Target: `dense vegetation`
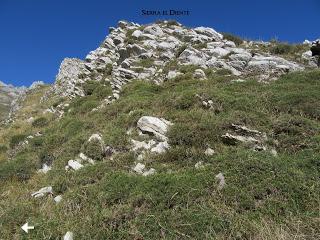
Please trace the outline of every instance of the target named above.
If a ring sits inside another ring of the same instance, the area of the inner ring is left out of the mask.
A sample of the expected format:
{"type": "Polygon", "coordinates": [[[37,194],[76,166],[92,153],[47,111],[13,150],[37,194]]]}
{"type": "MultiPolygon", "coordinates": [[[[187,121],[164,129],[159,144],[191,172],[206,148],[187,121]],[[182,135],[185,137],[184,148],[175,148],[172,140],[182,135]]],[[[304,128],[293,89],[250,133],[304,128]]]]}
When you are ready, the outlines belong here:
{"type": "MultiPolygon", "coordinates": [[[[265,84],[249,78],[246,82],[231,82],[232,76],[222,73],[207,72],[208,80],[199,80],[192,78],[192,66],[181,69],[183,75],[159,85],[137,80],[126,86],[119,100],[97,111],[92,111],[111,90],[102,83],[89,82],[85,89],[87,96],[73,100],[67,108],[63,117],[59,120],[50,113],[42,114],[43,110],[61,99],[55,99],[39,104],[39,100],[46,88],[36,90],[29,94],[14,124],[0,130],[0,239],[37,239],[59,239],[68,231],[73,231],[76,239],[313,239],[319,238],[320,172],[320,71],[309,71],[285,75],[278,80],[265,84]],[[130,151],[130,137],[125,133],[128,129],[136,127],[137,120],[144,115],[163,117],[174,123],[168,134],[171,147],[167,153],[148,156],[146,164],[158,170],[155,175],[144,177],[130,171],[136,160],[135,154],[130,151]],[[268,151],[256,152],[242,145],[230,146],[223,143],[221,137],[234,122],[267,133],[268,144],[277,150],[278,155],[274,156],[268,151]],[[101,133],[106,143],[118,151],[112,158],[100,154],[94,147],[85,145],[87,140],[95,132],[101,133]],[[100,161],[74,172],[63,170],[68,161],[83,151],[100,161]],[[63,194],[62,203],[55,204],[51,195],[37,200],[29,195],[44,186],[52,186],[55,194],[63,194]],[[213,101],[215,111],[204,108],[196,94],[213,101]],[[221,171],[226,179],[226,186],[219,191],[215,177],[221,171]],[[45,175],[35,172],[44,163],[53,164],[53,169],[45,175]],[[27,236],[20,228],[27,221],[36,227],[27,236]],[[21,143],[26,137],[40,131],[42,135],[29,140],[29,144],[21,147],[21,143]],[[217,152],[212,157],[203,153],[209,145],[217,152]],[[194,164],[200,161],[205,162],[204,168],[195,169],[194,164]],[[31,125],[24,120],[31,116],[38,116],[31,125]]],[[[151,63],[144,61],[143,66],[151,63]]]]}

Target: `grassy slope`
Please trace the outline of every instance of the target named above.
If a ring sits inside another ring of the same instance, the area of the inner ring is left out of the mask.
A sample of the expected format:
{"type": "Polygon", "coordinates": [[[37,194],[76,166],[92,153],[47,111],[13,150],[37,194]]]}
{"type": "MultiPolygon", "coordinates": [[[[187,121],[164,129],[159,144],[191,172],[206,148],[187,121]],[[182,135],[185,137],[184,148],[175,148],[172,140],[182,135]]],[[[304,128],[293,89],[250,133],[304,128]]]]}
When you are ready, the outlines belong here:
{"type": "MultiPolygon", "coordinates": [[[[22,121],[17,121],[11,128],[0,131],[2,145],[14,135],[26,132],[30,133],[42,130],[45,135],[32,141],[27,148],[18,152],[13,159],[7,161],[5,151],[0,152],[0,219],[1,239],[23,239],[24,234],[20,228],[26,221],[36,226],[28,235],[28,239],[59,239],[68,231],[74,231],[76,239],[214,239],[316,239],[319,235],[320,185],[319,181],[320,151],[320,119],[320,71],[289,74],[270,84],[262,84],[252,80],[244,83],[230,83],[230,77],[211,74],[207,81],[192,80],[190,69],[184,68],[185,75],[158,86],[146,82],[136,81],[125,88],[119,101],[98,112],[90,112],[110,90],[91,85],[92,95],[75,101],[70,105],[70,111],[58,122],[48,115],[48,125],[44,127],[31,127],[22,121]],[[148,156],[147,165],[156,169],[158,174],[148,177],[138,176],[129,172],[135,161],[135,155],[129,151],[129,137],[126,132],[143,114],[163,117],[174,123],[168,134],[172,148],[164,155],[148,156]],[[279,151],[277,158],[266,152],[255,152],[243,146],[227,146],[222,143],[220,136],[228,131],[230,123],[237,123],[266,132],[272,145],[279,151]],[[116,148],[120,153],[93,166],[88,166],[76,172],[65,172],[64,167],[69,159],[74,159],[89,136],[97,132],[102,133],[106,143],[116,148]],[[30,193],[50,184],[56,194],[63,194],[63,201],[56,206],[51,196],[40,199],[31,199],[30,193]],[[40,162],[54,157],[53,170],[46,175],[34,173],[40,162]],[[199,94],[213,100],[220,113],[214,113],[201,107],[201,103],[195,94],[199,94]],[[226,176],[226,187],[219,191],[214,176],[220,172],[226,176]],[[203,154],[208,144],[217,151],[216,155],[209,157],[203,154]],[[196,170],[193,164],[201,160],[207,163],[206,168],[196,170]]],[[[41,93],[29,95],[29,102],[37,102],[41,93]]],[[[24,108],[25,117],[34,110],[24,108]]]]}

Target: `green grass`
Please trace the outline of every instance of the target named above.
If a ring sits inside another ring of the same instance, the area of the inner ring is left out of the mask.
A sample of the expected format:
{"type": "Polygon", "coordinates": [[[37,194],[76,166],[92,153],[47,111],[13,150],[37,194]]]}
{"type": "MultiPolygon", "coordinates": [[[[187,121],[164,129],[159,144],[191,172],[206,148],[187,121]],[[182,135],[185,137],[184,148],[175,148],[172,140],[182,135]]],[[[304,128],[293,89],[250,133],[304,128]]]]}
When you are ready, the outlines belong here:
{"type": "MultiPolygon", "coordinates": [[[[0,154],[0,217],[1,239],[23,239],[24,234],[20,227],[27,221],[36,228],[27,235],[29,239],[59,239],[68,231],[74,232],[76,239],[292,239],[317,239],[319,235],[320,173],[320,135],[319,110],[320,70],[288,74],[269,84],[260,83],[253,79],[240,83],[231,83],[232,77],[220,72],[207,74],[208,79],[200,81],[192,77],[195,66],[177,68],[183,75],[159,85],[137,80],[125,86],[120,99],[107,107],[95,112],[90,111],[103,100],[106,94],[99,94],[97,90],[103,88],[103,83],[93,83],[88,87],[86,96],[72,101],[68,110],[60,120],[48,121],[47,125],[41,125],[35,129],[43,131],[43,136],[36,138],[24,149],[19,151],[8,161],[5,156],[6,148],[0,154]],[[163,155],[149,155],[145,161],[146,168],[156,168],[157,174],[148,177],[138,176],[130,171],[137,158],[130,150],[130,138],[125,132],[130,128],[135,128],[137,120],[144,115],[163,117],[174,123],[168,133],[171,149],[163,155]],[[268,146],[276,149],[279,155],[275,157],[269,152],[256,152],[243,145],[229,146],[223,143],[221,135],[229,131],[232,123],[244,125],[266,133],[268,137],[268,146]],[[63,170],[69,159],[74,159],[82,151],[98,160],[95,165],[89,165],[75,172],[63,170]],[[88,146],[87,140],[93,133],[100,133],[105,143],[113,147],[118,153],[111,158],[100,153],[95,146],[88,146]],[[30,194],[45,186],[53,186],[55,195],[62,194],[63,200],[59,205],[55,204],[51,195],[40,199],[31,199],[30,194]],[[219,111],[211,111],[203,107],[196,94],[213,101],[219,111]],[[53,169],[46,175],[37,174],[36,169],[43,163],[53,163],[53,169]],[[219,191],[215,176],[222,171],[226,179],[226,187],[219,191]],[[207,156],[203,153],[209,145],[217,152],[212,156],[207,156]],[[199,161],[203,161],[206,167],[197,170],[193,167],[199,161]]],[[[14,146],[23,138],[18,136],[29,134],[30,129],[20,126],[18,121],[8,129],[1,130],[14,146]]],[[[173,69],[177,66],[173,61],[165,68],[173,69]]]]}

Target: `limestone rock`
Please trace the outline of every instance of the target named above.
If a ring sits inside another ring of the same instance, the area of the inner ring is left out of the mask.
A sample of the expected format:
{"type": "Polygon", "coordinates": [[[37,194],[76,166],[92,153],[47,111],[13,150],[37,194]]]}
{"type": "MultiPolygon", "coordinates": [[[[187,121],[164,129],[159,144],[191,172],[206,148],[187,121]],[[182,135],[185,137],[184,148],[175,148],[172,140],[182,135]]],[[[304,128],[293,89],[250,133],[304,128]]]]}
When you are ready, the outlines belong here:
{"type": "Polygon", "coordinates": [[[165,135],[167,132],[169,126],[173,124],[163,118],[159,118],[150,116],[144,116],[140,118],[137,123],[137,126],[141,131],[153,134],[160,139],[166,141],[167,139],[167,137],[165,135]]]}
{"type": "Polygon", "coordinates": [[[167,141],[163,141],[165,142],[159,142],[155,147],[151,148],[151,150],[149,151],[156,153],[161,154],[166,152],[170,147],[167,141]]]}
{"type": "Polygon", "coordinates": [[[54,200],[56,203],[60,203],[62,201],[62,197],[63,196],[59,195],[55,197],[54,200]]]}
{"type": "Polygon", "coordinates": [[[196,69],[193,75],[194,78],[199,79],[203,79],[201,80],[206,79],[206,75],[204,71],[201,69],[196,69]]]}
{"type": "Polygon", "coordinates": [[[73,233],[69,231],[64,235],[63,240],[73,240],[73,233]]]}
{"type": "Polygon", "coordinates": [[[208,147],[205,151],[205,155],[210,156],[211,156],[215,154],[215,151],[212,149],[208,147]]]}
{"type": "Polygon", "coordinates": [[[45,174],[49,171],[51,170],[51,166],[46,165],[48,164],[43,164],[41,169],[38,170],[39,173],[44,173],[45,174]]]}
{"type": "Polygon", "coordinates": [[[194,29],[197,33],[205,35],[209,37],[211,37],[216,41],[221,41],[223,39],[223,35],[215,31],[214,29],[206,27],[198,27],[194,29]]]}
{"type": "Polygon", "coordinates": [[[38,191],[31,194],[32,197],[39,198],[44,196],[48,194],[52,194],[53,192],[52,187],[50,186],[48,187],[46,187],[42,188],[38,191]]]}
{"type": "Polygon", "coordinates": [[[224,188],[225,184],[225,178],[223,174],[221,173],[217,174],[215,177],[218,181],[218,189],[220,190],[224,188]]]}
{"type": "Polygon", "coordinates": [[[80,169],[84,166],[82,164],[75,160],[69,160],[68,163],[68,167],[69,167],[74,170],[75,170],[75,171],[80,169]]]}

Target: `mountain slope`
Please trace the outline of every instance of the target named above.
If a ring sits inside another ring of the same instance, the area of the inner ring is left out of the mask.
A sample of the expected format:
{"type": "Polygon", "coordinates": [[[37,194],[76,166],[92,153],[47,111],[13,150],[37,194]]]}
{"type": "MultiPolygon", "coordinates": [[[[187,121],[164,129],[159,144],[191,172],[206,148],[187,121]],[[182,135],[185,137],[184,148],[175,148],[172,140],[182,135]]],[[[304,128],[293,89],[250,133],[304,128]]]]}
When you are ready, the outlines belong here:
{"type": "Polygon", "coordinates": [[[9,114],[11,109],[14,108],[15,103],[18,99],[23,93],[24,92],[24,88],[17,88],[13,86],[4,84],[0,80],[0,122],[8,118],[9,114]]]}
{"type": "MultiPolygon", "coordinates": [[[[67,58],[60,68],[56,83],[52,86],[41,86],[29,91],[16,114],[14,122],[0,129],[0,217],[1,239],[18,239],[26,236],[20,228],[27,221],[36,228],[27,235],[29,239],[60,239],[70,230],[76,239],[315,239],[319,236],[319,211],[320,101],[320,71],[308,69],[308,62],[295,63],[301,71],[291,69],[292,73],[274,72],[273,63],[262,73],[233,75],[229,68],[230,60],[222,58],[225,67],[206,67],[193,64],[180,64],[177,59],[168,59],[164,65],[156,65],[153,58],[147,58],[142,61],[131,57],[141,64],[134,78],[128,78],[127,73],[118,75],[120,60],[112,66],[99,60],[87,62],[67,58]],[[150,76],[144,79],[142,73],[149,68],[163,69],[157,76],[150,76]],[[170,70],[180,74],[168,77],[170,70]],[[86,66],[89,62],[93,66],[91,72],[86,66]],[[57,204],[57,195],[63,199],[57,204]]],[[[264,52],[275,46],[257,44],[257,51],[264,52]]],[[[285,57],[291,61],[299,57],[289,52],[285,57]]],[[[307,46],[290,46],[296,49],[307,50],[307,46]]],[[[206,39],[211,45],[222,40],[206,39]]],[[[161,23],[157,29],[164,32],[166,28],[161,23]]],[[[114,53],[115,57],[122,51],[120,46],[114,53]]],[[[158,50],[151,50],[157,55],[162,53],[158,50]]],[[[134,26],[143,31],[145,26],[134,26]]],[[[129,42],[125,34],[123,42],[129,42]]],[[[125,23],[120,21],[121,30],[125,23]]],[[[221,37],[217,32],[212,36],[221,37]]]]}

